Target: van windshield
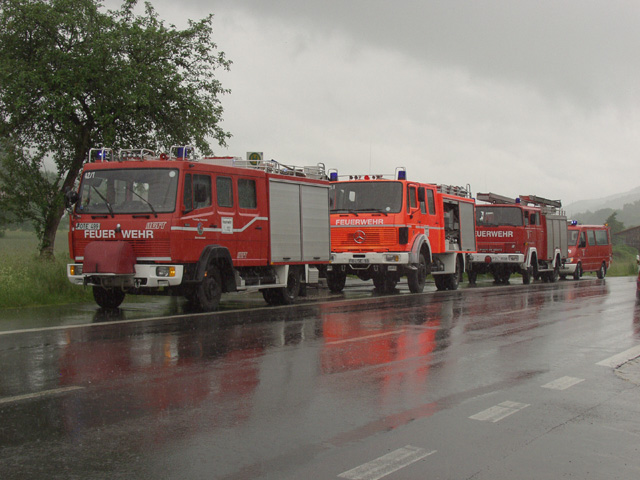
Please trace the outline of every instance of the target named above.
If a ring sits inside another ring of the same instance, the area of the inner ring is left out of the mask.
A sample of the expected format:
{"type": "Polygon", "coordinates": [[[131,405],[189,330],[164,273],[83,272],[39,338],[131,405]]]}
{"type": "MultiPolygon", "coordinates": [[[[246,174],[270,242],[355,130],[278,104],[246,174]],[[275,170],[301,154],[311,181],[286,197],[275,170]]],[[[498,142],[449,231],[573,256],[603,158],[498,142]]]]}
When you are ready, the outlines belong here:
{"type": "Polygon", "coordinates": [[[351,212],[369,212],[398,213],[401,211],[403,203],[403,188],[401,182],[387,181],[372,181],[370,182],[350,182],[336,183],[332,184],[330,194],[330,207],[332,213],[351,212]]]}
{"type": "Polygon", "coordinates": [[[84,172],[80,187],[79,200],[76,206],[76,213],[105,214],[168,213],[175,210],[178,181],[178,169],[155,169],[141,168],[139,169],[125,169],[91,170],[84,172]]]}
{"type": "Polygon", "coordinates": [[[486,226],[524,226],[522,210],[519,207],[503,206],[476,206],[476,221],[477,225],[486,226]]]}

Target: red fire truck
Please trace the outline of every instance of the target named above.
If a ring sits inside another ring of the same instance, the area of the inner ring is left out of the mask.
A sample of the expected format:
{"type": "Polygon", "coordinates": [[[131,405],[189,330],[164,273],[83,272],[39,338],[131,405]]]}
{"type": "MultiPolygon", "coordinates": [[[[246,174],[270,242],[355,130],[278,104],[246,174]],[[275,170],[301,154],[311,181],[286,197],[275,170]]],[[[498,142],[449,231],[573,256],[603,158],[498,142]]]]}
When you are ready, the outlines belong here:
{"type": "Polygon", "coordinates": [[[68,192],[66,199],[70,212],[69,246],[73,263],[67,267],[68,279],[75,284],[92,286],[95,300],[103,308],[114,308],[120,305],[126,294],[164,294],[185,296],[196,306],[206,311],[216,310],[223,292],[260,290],[269,304],[291,304],[306,284],[319,282],[319,266],[329,263],[330,247],[329,211],[328,202],[329,186],[323,165],[311,167],[290,167],[274,161],[246,161],[233,157],[197,157],[192,146],[175,146],[168,153],[159,155],[149,150],[122,150],[117,155],[109,149],[92,149],[82,174],[78,192],[68,192]]]}
{"type": "Polygon", "coordinates": [[[340,292],[344,287],[347,274],[355,274],[362,280],[372,279],[377,290],[386,293],[393,291],[400,278],[406,275],[410,292],[422,293],[428,273],[432,275],[438,290],[456,290],[467,263],[467,256],[475,250],[474,202],[468,188],[421,183],[407,180],[405,168],[398,168],[391,180],[379,175],[350,176],[348,180],[338,181],[338,171],[330,171],[331,239],[331,263],[327,268],[327,282],[331,291],[340,292]]]}
{"type": "Polygon", "coordinates": [[[529,284],[532,278],[552,282],[558,279],[560,269],[566,259],[568,250],[568,235],[566,218],[560,210],[562,203],[558,200],[549,200],[534,195],[524,196],[514,199],[492,193],[477,193],[477,199],[489,203],[476,205],[476,230],[478,249],[477,253],[471,255],[471,267],[469,271],[469,281],[474,284],[477,274],[491,273],[497,283],[507,283],[512,273],[521,273],[524,284],[529,284]]]}

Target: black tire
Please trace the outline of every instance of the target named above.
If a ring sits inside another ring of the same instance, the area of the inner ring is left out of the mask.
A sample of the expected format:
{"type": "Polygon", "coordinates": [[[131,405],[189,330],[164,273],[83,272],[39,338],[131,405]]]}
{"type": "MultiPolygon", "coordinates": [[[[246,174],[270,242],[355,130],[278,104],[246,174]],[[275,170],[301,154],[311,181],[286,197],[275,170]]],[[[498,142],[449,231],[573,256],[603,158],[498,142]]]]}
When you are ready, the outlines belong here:
{"type": "Polygon", "coordinates": [[[426,260],[423,254],[419,254],[419,261],[417,266],[417,270],[409,272],[407,276],[408,286],[411,293],[422,293],[426,282],[427,272],[427,267],[426,260]]]}
{"type": "Polygon", "coordinates": [[[275,293],[275,289],[265,289],[261,290],[264,300],[270,305],[276,305],[277,301],[275,293]]]}
{"type": "Polygon", "coordinates": [[[472,270],[468,272],[468,280],[470,285],[476,285],[477,281],[477,272],[476,272],[472,270]]]}
{"type": "Polygon", "coordinates": [[[125,298],[125,292],[119,288],[103,288],[105,287],[93,286],[93,295],[96,302],[101,308],[108,309],[114,309],[119,307],[125,298]]]}
{"type": "Polygon", "coordinates": [[[507,284],[509,281],[510,276],[510,272],[498,271],[493,274],[495,282],[499,284],[507,284]]]}
{"type": "Polygon", "coordinates": [[[447,288],[447,276],[445,275],[435,275],[433,276],[436,287],[438,291],[446,290],[447,288]]]}
{"type": "Polygon", "coordinates": [[[327,271],[326,273],[327,283],[329,290],[334,293],[340,293],[344,289],[347,275],[346,272],[338,271],[327,271]]]}
{"type": "Polygon", "coordinates": [[[597,278],[600,279],[604,279],[606,275],[606,264],[603,262],[597,272],[597,278]]]}
{"type": "Polygon", "coordinates": [[[222,286],[221,275],[218,267],[214,265],[210,265],[205,274],[205,276],[200,284],[195,288],[195,299],[198,307],[204,312],[214,311],[218,309],[222,292],[222,286]]]}
{"type": "Polygon", "coordinates": [[[455,272],[452,274],[446,275],[446,288],[449,290],[457,290],[460,282],[463,268],[460,259],[456,257],[456,261],[455,272]]]}
{"type": "Polygon", "coordinates": [[[533,276],[531,267],[529,267],[521,271],[523,284],[526,285],[530,284],[533,276]]]}
{"type": "Polygon", "coordinates": [[[374,285],[379,294],[389,294],[394,292],[397,284],[397,279],[386,274],[381,274],[373,277],[374,285]]]}
{"type": "Polygon", "coordinates": [[[550,272],[546,272],[546,281],[550,283],[556,283],[559,278],[559,265],[558,265],[550,272]]]}
{"type": "Polygon", "coordinates": [[[301,273],[298,269],[290,267],[287,279],[287,286],[278,288],[268,289],[262,290],[263,298],[271,305],[289,305],[294,303],[299,296],[301,285],[301,273]]]}
{"type": "Polygon", "coordinates": [[[576,268],[573,274],[573,278],[574,280],[578,280],[581,278],[582,274],[582,269],[580,261],[576,266],[576,268]]]}

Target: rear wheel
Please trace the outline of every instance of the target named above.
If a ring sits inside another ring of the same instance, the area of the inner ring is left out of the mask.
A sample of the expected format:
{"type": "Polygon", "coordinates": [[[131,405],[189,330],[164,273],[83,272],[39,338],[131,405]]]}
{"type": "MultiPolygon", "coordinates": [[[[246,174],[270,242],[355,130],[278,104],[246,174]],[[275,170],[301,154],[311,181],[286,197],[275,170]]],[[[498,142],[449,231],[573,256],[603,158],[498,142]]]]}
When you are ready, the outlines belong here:
{"type": "Polygon", "coordinates": [[[347,272],[337,271],[327,271],[326,276],[327,280],[327,284],[330,291],[336,293],[340,293],[344,289],[346,281],[347,272]]]}
{"type": "Polygon", "coordinates": [[[445,290],[447,287],[447,279],[445,275],[435,275],[433,276],[436,287],[438,291],[445,290]]]}
{"type": "Polygon", "coordinates": [[[455,267],[455,272],[452,274],[446,276],[446,288],[449,290],[457,290],[460,282],[463,268],[462,263],[460,258],[456,258],[455,267]]]}
{"type": "Polygon", "coordinates": [[[382,294],[386,294],[393,293],[395,289],[397,283],[396,279],[386,274],[382,274],[374,277],[373,278],[374,285],[378,292],[382,294]]]}
{"type": "Polygon", "coordinates": [[[294,268],[289,268],[286,287],[275,288],[262,290],[263,296],[266,302],[272,305],[289,305],[294,303],[300,293],[301,283],[301,274],[299,270],[294,268]]]}
{"type": "Polygon", "coordinates": [[[123,301],[125,297],[125,292],[119,288],[106,288],[97,286],[93,286],[93,295],[96,302],[99,306],[105,309],[114,309],[119,307],[123,301]]]}
{"type": "Polygon", "coordinates": [[[574,280],[578,280],[581,278],[582,274],[582,269],[580,261],[576,266],[576,268],[573,274],[573,278],[574,280]]]}
{"type": "Polygon", "coordinates": [[[426,260],[423,254],[419,254],[419,260],[416,271],[412,271],[407,275],[408,285],[411,293],[422,293],[426,282],[427,272],[427,267],[426,260]]]}
{"type": "Polygon", "coordinates": [[[495,282],[499,284],[507,284],[509,281],[510,276],[510,272],[500,271],[493,274],[495,282]]]}

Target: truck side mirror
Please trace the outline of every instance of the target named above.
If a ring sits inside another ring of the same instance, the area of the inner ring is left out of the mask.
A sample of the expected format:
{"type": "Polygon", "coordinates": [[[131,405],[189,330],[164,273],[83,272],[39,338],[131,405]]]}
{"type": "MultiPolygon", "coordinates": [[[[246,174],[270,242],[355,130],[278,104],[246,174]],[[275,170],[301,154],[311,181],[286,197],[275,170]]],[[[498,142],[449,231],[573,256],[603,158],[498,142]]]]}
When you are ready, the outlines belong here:
{"type": "Polygon", "coordinates": [[[65,208],[70,208],[74,205],[76,204],[79,199],[78,193],[74,190],[70,190],[65,193],[65,208]]]}

